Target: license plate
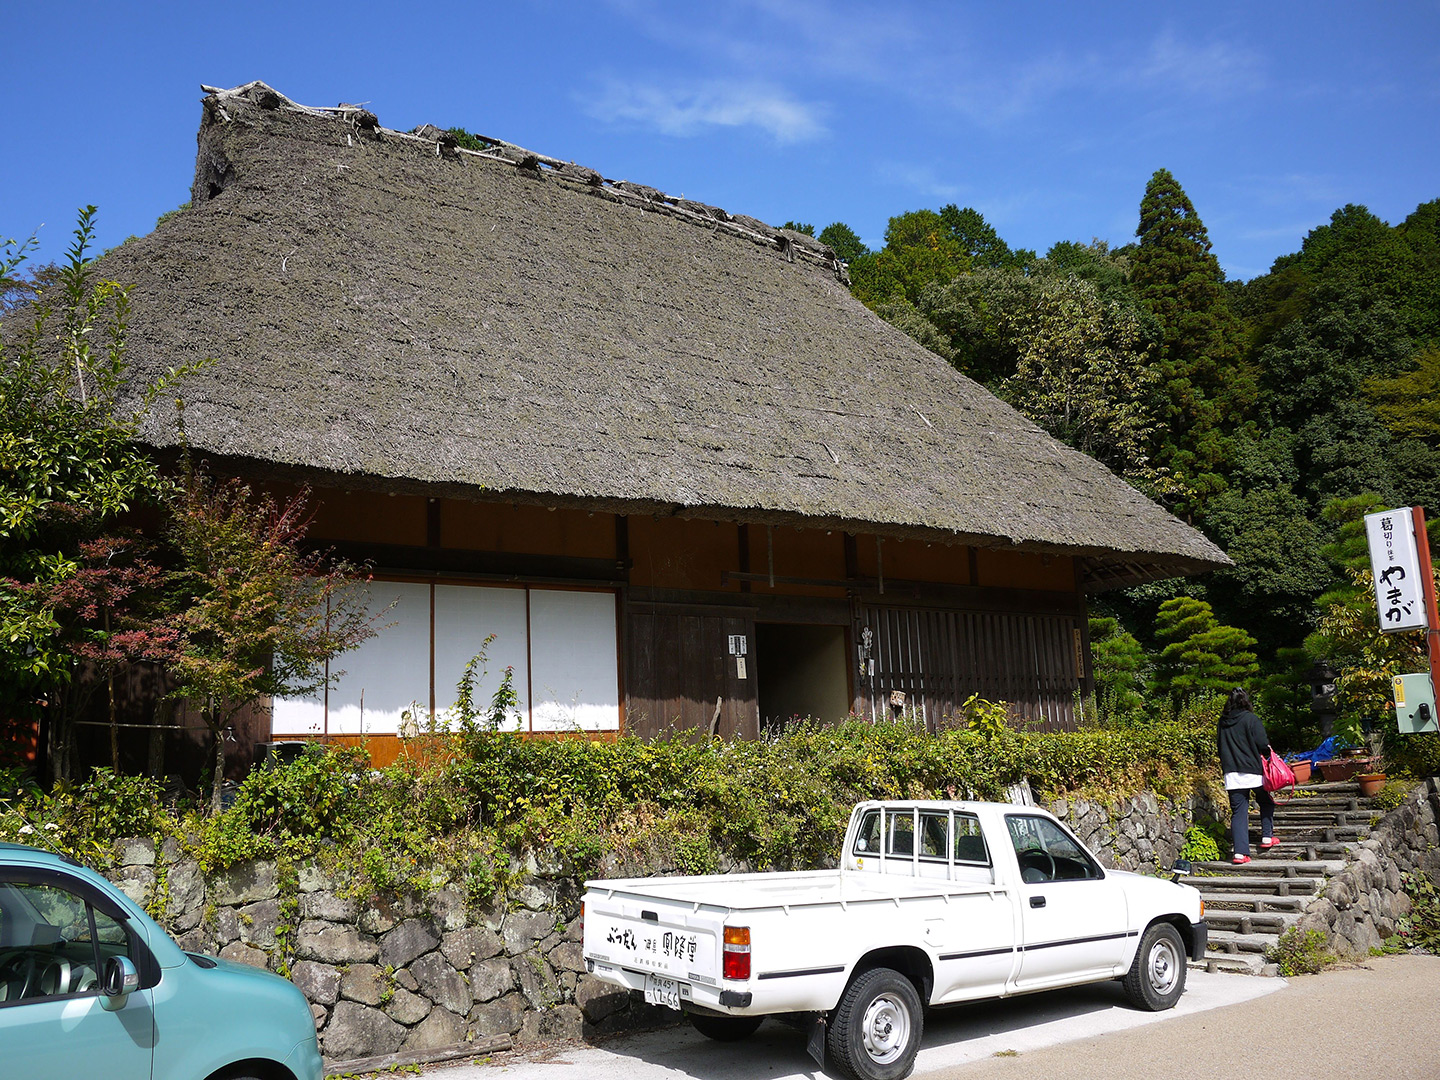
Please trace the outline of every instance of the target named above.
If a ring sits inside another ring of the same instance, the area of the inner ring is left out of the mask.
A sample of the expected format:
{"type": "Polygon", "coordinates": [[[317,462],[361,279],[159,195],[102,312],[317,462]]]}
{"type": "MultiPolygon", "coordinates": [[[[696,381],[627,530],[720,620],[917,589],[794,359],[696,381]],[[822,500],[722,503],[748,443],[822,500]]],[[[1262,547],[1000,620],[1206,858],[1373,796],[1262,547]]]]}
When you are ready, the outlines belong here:
{"type": "Polygon", "coordinates": [[[660,1005],[679,1011],[681,1010],[679,983],[675,980],[647,974],[644,993],[647,1004],[660,1005]]]}

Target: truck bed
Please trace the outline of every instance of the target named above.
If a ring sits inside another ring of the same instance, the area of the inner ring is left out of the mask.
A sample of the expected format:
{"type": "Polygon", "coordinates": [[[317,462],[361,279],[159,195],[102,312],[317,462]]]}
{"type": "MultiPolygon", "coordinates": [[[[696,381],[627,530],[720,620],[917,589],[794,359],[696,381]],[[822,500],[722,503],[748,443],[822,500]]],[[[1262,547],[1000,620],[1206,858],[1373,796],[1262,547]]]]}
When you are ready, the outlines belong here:
{"type": "Polygon", "coordinates": [[[1001,885],[921,879],[893,874],[859,874],[836,869],[818,871],[596,880],[585,883],[588,889],[599,891],[612,898],[652,898],[693,905],[699,910],[744,910],[887,901],[1008,891],[1001,885]],[[721,894],[727,902],[723,905],[713,902],[721,894]]]}

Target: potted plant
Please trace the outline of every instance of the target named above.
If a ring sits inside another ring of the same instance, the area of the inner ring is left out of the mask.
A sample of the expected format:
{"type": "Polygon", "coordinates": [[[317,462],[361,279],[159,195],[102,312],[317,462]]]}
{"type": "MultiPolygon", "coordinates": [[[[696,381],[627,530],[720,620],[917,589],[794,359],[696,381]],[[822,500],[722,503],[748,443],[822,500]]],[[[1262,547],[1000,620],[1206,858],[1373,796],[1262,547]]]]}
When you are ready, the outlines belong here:
{"type": "Polygon", "coordinates": [[[1378,795],[1388,779],[1385,772],[1360,772],[1355,778],[1358,784],[1361,797],[1372,798],[1378,795]]]}
{"type": "Polygon", "coordinates": [[[1295,776],[1296,785],[1308,782],[1311,777],[1312,765],[1312,760],[1308,758],[1304,758],[1288,762],[1295,776]]]}

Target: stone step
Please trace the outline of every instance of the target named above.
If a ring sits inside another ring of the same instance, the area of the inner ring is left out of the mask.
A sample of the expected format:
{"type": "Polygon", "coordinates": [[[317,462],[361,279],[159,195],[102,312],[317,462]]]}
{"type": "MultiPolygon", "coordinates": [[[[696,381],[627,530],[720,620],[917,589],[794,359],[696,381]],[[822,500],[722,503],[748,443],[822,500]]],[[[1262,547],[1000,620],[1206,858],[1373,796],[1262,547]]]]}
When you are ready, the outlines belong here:
{"type": "Polygon", "coordinates": [[[1207,951],[1229,954],[1249,953],[1262,955],[1278,941],[1278,934],[1262,933],[1243,933],[1227,930],[1212,930],[1209,935],[1207,951]]]}
{"type": "MultiPolygon", "coordinates": [[[[1283,824],[1298,827],[1322,828],[1331,825],[1349,825],[1368,824],[1376,814],[1369,810],[1346,811],[1340,810],[1332,811],[1290,810],[1282,809],[1276,811],[1274,818],[1277,828],[1283,824]]],[[[1259,821],[1259,815],[1251,815],[1252,824],[1259,821]]]]}
{"type": "Polygon", "coordinates": [[[1208,911],[1246,911],[1260,913],[1303,912],[1311,896],[1284,896],[1260,893],[1234,893],[1220,892],[1209,894],[1201,893],[1208,911]]]}
{"type": "Polygon", "coordinates": [[[1282,837],[1279,844],[1261,859],[1271,856],[1280,856],[1309,861],[1320,860],[1337,861],[1344,864],[1351,860],[1358,849],[1358,844],[1341,842],[1327,843],[1316,841],[1287,840],[1282,837]]]}
{"type": "Polygon", "coordinates": [[[1246,953],[1230,954],[1207,950],[1203,960],[1198,962],[1191,962],[1189,966],[1212,972],[1234,972],[1246,974],[1271,976],[1278,975],[1278,966],[1266,963],[1262,955],[1246,953]]]}
{"type": "Polygon", "coordinates": [[[1273,852],[1254,856],[1251,863],[1238,867],[1227,860],[1202,862],[1193,864],[1193,869],[1220,874],[1255,872],[1290,877],[1312,877],[1332,875],[1341,871],[1346,863],[1342,860],[1309,861],[1293,859],[1275,858],[1273,852]]]}
{"type": "Polygon", "coordinates": [[[1227,911],[1208,906],[1205,917],[1213,935],[1217,931],[1231,931],[1243,934],[1260,933],[1278,935],[1297,923],[1301,917],[1301,912],[1273,912],[1265,913],[1245,911],[1227,911]]]}
{"type": "Polygon", "coordinates": [[[1182,877],[1181,881],[1200,890],[1203,895],[1218,894],[1233,891],[1249,893],[1269,893],[1273,895],[1305,895],[1318,892],[1323,883],[1317,878],[1303,877],[1289,878],[1271,874],[1244,874],[1245,867],[1236,867],[1234,873],[1228,876],[1196,876],[1182,877]]]}

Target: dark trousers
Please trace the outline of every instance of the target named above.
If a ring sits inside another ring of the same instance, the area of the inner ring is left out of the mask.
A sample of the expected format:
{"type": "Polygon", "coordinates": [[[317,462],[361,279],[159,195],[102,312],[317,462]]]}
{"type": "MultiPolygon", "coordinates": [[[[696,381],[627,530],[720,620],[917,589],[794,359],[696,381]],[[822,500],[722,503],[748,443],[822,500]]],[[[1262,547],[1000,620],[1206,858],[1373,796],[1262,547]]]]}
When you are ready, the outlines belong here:
{"type": "Polygon", "coordinates": [[[1248,817],[1250,795],[1253,790],[1261,817],[1261,838],[1274,837],[1273,824],[1275,804],[1269,793],[1263,787],[1251,789],[1233,789],[1228,792],[1232,816],[1232,837],[1234,854],[1248,855],[1250,851],[1248,817]]]}

